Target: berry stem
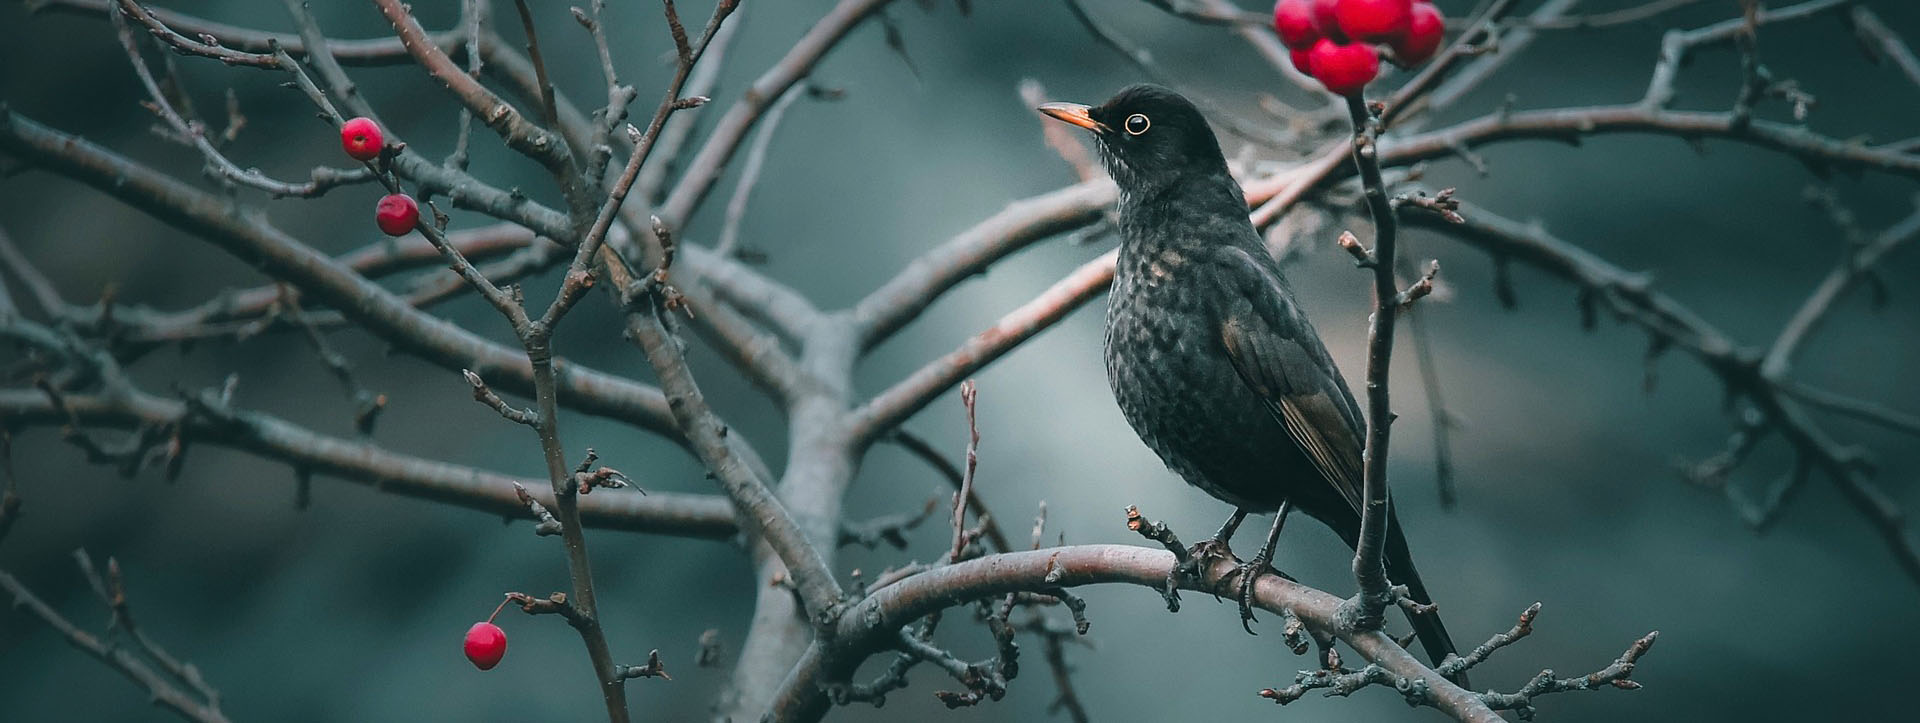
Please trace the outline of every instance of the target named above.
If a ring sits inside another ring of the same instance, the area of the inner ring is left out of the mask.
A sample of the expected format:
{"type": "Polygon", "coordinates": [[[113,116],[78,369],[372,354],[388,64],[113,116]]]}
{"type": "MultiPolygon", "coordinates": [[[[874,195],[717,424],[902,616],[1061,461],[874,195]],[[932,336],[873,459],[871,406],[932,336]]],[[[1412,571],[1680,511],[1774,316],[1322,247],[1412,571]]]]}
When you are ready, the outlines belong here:
{"type": "Polygon", "coordinates": [[[500,603],[489,617],[486,622],[492,624],[496,616],[512,598],[510,592],[500,603]]]}

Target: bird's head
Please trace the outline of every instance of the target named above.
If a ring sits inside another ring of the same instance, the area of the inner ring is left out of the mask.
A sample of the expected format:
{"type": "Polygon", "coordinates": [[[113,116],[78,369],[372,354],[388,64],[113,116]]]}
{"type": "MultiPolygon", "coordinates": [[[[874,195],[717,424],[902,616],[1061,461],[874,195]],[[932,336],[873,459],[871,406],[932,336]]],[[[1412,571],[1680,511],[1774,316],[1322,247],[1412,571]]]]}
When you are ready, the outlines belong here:
{"type": "Polygon", "coordinates": [[[1037,108],[1043,114],[1093,132],[1108,170],[1123,190],[1143,190],[1159,184],[1192,180],[1196,175],[1225,176],[1228,171],[1216,137],[1195,104],[1170,89],[1148,83],[1126,87],[1099,106],[1065,103],[1048,103],[1037,108]]]}

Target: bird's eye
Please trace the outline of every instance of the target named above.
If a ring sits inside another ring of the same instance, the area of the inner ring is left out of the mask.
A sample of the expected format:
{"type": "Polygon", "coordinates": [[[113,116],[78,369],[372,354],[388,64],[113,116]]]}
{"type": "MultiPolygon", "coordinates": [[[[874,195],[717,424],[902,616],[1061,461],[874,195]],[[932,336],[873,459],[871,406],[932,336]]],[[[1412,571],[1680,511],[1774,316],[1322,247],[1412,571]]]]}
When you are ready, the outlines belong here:
{"type": "Polygon", "coordinates": [[[1127,117],[1124,122],[1124,129],[1128,134],[1136,136],[1143,134],[1149,129],[1151,122],[1149,118],[1145,115],[1136,113],[1127,117]]]}

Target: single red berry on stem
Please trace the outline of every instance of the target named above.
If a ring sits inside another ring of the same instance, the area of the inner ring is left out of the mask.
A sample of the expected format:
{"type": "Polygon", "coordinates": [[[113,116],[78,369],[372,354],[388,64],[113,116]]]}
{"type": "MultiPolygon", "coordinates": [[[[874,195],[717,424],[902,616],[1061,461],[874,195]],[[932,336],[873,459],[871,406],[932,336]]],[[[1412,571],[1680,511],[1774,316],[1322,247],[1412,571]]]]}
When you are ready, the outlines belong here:
{"type": "Polygon", "coordinates": [[[1413,7],[1407,32],[1403,37],[1392,42],[1391,46],[1398,61],[1402,66],[1411,67],[1422,63],[1431,58],[1442,44],[1444,37],[1444,18],[1433,4],[1426,2],[1417,2],[1413,7]]]}
{"type": "Polygon", "coordinates": [[[375,122],[365,117],[357,117],[345,122],[341,127],[341,138],[343,149],[350,157],[363,161],[371,161],[378,157],[384,144],[383,133],[375,122]]]}
{"type": "Polygon", "coordinates": [[[491,621],[476,622],[467,632],[464,641],[464,651],[467,658],[479,669],[483,671],[492,669],[500,662],[506,652],[507,640],[503,630],[491,621]]]}
{"type": "Polygon", "coordinates": [[[404,194],[391,194],[381,198],[376,207],[376,223],[382,231],[391,236],[402,236],[413,230],[420,221],[420,213],[417,203],[410,197],[404,194]]]}
{"type": "Polygon", "coordinates": [[[1378,55],[1371,46],[1362,44],[1342,44],[1324,38],[1317,42],[1310,52],[1310,63],[1313,70],[1312,75],[1333,93],[1344,96],[1351,96],[1358,93],[1376,77],[1379,67],[1378,55]]]}
{"type": "Polygon", "coordinates": [[[1335,15],[1342,32],[1349,37],[1363,42],[1389,42],[1405,34],[1408,29],[1414,0],[1339,0],[1336,6],[1335,15]]]}
{"type": "Polygon", "coordinates": [[[1286,47],[1296,51],[1309,49],[1322,35],[1315,25],[1312,6],[1309,0],[1280,0],[1275,4],[1273,19],[1274,28],[1286,47]]]}
{"type": "Polygon", "coordinates": [[[1343,43],[1347,40],[1339,24],[1336,13],[1342,0],[1309,0],[1312,12],[1313,23],[1321,37],[1327,37],[1343,43]]]}

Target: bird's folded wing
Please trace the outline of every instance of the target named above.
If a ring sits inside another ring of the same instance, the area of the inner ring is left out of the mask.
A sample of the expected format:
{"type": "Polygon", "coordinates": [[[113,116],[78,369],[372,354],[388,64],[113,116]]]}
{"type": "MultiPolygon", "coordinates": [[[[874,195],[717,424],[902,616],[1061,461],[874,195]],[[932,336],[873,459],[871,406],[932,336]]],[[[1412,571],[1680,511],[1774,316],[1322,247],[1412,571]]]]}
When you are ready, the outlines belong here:
{"type": "Polygon", "coordinates": [[[1292,440],[1327,481],[1358,511],[1362,500],[1361,458],[1363,426],[1355,403],[1309,323],[1294,305],[1270,259],[1236,247],[1221,247],[1212,260],[1227,272],[1220,275],[1230,287],[1211,297],[1220,301],[1216,312],[1222,341],[1230,361],[1251,392],[1259,396],[1292,440]]]}

